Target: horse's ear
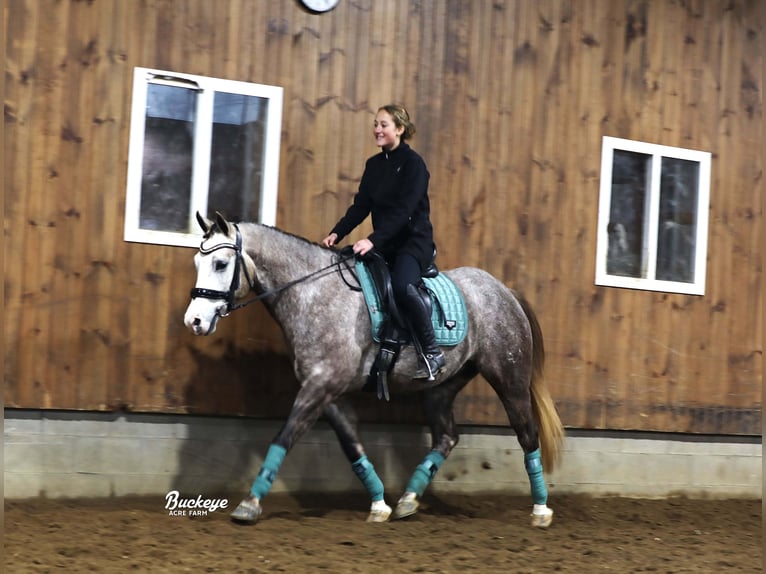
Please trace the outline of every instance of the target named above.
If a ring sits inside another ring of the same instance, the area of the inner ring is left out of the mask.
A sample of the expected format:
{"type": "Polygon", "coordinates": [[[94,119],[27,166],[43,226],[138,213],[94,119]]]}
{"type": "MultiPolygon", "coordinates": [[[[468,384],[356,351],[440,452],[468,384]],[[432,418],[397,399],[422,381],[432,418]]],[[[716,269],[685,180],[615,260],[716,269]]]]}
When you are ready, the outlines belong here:
{"type": "Polygon", "coordinates": [[[208,233],[212,224],[213,223],[207,220],[201,215],[199,211],[196,211],[196,217],[197,221],[201,228],[204,234],[208,233]]]}
{"type": "Polygon", "coordinates": [[[229,226],[225,218],[220,212],[216,211],[215,214],[215,220],[220,230],[223,234],[228,235],[229,233],[229,226]]]}

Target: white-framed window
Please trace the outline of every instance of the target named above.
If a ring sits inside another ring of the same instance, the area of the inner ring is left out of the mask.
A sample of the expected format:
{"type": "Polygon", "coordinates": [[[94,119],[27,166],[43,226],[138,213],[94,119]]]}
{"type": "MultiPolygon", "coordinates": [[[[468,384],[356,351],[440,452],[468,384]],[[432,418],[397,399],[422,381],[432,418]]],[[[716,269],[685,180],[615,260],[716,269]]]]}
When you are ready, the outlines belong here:
{"type": "Polygon", "coordinates": [[[195,220],[196,211],[209,216],[217,210],[232,221],[254,221],[274,225],[276,216],[283,89],[279,87],[136,67],[134,71],[127,182],[124,236],[125,241],[195,247],[199,245],[201,231],[195,220]]]}
{"type": "Polygon", "coordinates": [[[711,153],[604,136],[602,144],[602,152],[595,283],[599,285],[699,295],[705,292],[711,153]]]}

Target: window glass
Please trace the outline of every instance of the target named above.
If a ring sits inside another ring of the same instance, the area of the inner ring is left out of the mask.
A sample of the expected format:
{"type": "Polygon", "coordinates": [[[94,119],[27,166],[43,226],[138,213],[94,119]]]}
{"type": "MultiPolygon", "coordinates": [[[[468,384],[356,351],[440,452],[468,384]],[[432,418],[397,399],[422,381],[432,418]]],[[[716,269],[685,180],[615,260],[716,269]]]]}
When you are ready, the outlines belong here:
{"type": "Polygon", "coordinates": [[[147,88],[147,98],[141,184],[140,217],[139,225],[143,229],[188,232],[192,181],[192,163],[194,143],[194,124],[196,112],[196,90],[165,85],[149,84],[147,88]]]}
{"type": "Polygon", "coordinates": [[[262,182],[263,160],[265,153],[265,125],[268,109],[268,100],[258,97],[218,92],[215,95],[208,205],[221,213],[232,214],[232,219],[258,220],[262,182]]]}
{"type": "Polygon", "coordinates": [[[657,278],[662,280],[677,281],[690,283],[694,281],[694,260],[696,252],[696,232],[699,174],[699,162],[673,158],[662,158],[658,233],[657,242],[657,278]]]}
{"type": "Polygon", "coordinates": [[[615,150],[613,163],[611,200],[608,233],[607,273],[614,275],[633,277],[642,277],[646,274],[642,264],[642,257],[644,249],[644,237],[648,182],[651,166],[651,156],[639,153],[615,150]]]}

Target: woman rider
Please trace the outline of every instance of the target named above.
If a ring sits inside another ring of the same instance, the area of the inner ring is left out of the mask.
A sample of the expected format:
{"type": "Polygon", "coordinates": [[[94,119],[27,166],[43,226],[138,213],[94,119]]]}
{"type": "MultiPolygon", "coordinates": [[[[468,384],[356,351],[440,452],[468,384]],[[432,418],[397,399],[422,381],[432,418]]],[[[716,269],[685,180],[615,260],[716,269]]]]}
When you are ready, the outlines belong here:
{"type": "Polygon", "coordinates": [[[415,379],[432,379],[445,365],[444,355],[436,343],[429,305],[422,299],[417,287],[425,270],[433,261],[435,252],[428,194],[429,172],[423,159],[405,142],[415,134],[415,128],[405,108],[399,105],[391,104],[379,108],[375,117],[373,133],[377,145],[382,151],[367,160],[358,191],[350,207],[322,243],[326,247],[334,246],[371,214],[373,231],[368,237],[358,240],[353,246],[354,254],[363,255],[374,249],[384,257],[389,266],[394,294],[399,307],[405,310],[421,346],[426,364],[415,373],[415,379]]]}

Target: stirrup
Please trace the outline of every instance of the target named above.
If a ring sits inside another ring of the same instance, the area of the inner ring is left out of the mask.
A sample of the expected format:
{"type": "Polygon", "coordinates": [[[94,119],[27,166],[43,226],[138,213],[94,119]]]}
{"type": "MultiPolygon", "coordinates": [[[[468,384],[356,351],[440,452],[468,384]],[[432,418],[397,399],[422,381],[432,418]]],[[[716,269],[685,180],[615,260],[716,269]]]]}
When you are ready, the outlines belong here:
{"type": "Polygon", "coordinates": [[[425,364],[418,369],[413,376],[413,379],[425,379],[432,382],[446,364],[443,352],[439,351],[436,353],[426,353],[422,356],[425,364]]]}

